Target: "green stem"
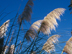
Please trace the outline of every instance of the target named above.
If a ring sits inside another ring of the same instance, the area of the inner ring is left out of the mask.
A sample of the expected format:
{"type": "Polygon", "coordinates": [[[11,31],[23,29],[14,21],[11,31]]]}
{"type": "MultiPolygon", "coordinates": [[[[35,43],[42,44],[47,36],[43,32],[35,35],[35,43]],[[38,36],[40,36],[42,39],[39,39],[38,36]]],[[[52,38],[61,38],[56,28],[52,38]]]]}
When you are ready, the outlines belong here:
{"type": "Polygon", "coordinates": [[[63,50],[65,49],[63,49],[61,54],[63,54],[63,50]]]}

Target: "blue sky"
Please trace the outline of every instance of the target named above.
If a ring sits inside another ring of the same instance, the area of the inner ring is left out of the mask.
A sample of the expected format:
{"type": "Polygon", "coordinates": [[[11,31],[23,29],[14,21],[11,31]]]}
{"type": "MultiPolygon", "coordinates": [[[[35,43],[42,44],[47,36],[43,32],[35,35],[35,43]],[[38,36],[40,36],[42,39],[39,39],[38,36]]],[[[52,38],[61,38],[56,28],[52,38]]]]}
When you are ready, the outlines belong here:
{"type": "MultiPolygon", "coordinates": [[[[70,4],[70,0],[36,0],[36,1],[34,1],[34,6],[33,6],[33,13],[32,12],[31,25],[34,22],[38,20],[40,20],[43,19],[48,13],[55,9],[55,8],[65,8],[66,10],[65,13],[63,14],[63,16],[61,16],[61,21],[58,21],[59,26],[57,27],[56,32],[57,32],[57,30],[60,31],[60,30],[65,30],[63,31],[64,33],[65,31],[71,31],[71,27],[72,27],[71,22],[72,22],[72,20],[71,20],[72,18],[71,17],[72,17],[72,14],[71,15],[68,6],[70,4]]],[[[5,13],[0,17],[0,20],[4,15],[6,15],[6,13],[12,12],[11,11],[14,11],[14,12],[11,13],[4,18],[0,25],[2,25],[4,21],[5,22],[7,20],[12,18],[15,17],[16,14],[19,8],[19,6],[20,6],[20,9],[18,14],[21,14],[28,0],[2,0],[0,1],[0,14],[1,12],[5,7],[7,7],[4,11],[4,12],[7,12],[5,13]],[[21,4],[21,6],[20,5],[21,4]],[[15,11],[14,10],[15,10],[15,11]]],[[[30,25],[27,25],[28,29],[30,25]]],[[[62,31],[61,32],[62,32],[62,31]]]]}
{"type": "MultiPolygon", "coordinates": [[[[65,8],[66,10],[65,13],[63,14],[63,16],[61,16],[61,21],[58,21],[59,26],[56,28],[56,32],[54,32],[59,34],[63,36],[63,39],[62,40],[63,40],[65,39],[68,40],[72,36],[70,35],[71,29],[72,28],[72,24],[71,23],[72,23],[72,14],[71,15],[68,6],[70,4],[70,0],[36,0],[34,1],[34,6],[33,6],[33,13],[32,12],[31,25],[34,22],[38,20],[40,20],[43,19],[48,13],[57,8],[65,8]]],[[[7,16],[0,22],[0,25],[2,25],[4,21],[5,22],[7,20],[12,18],[15,17],[16,14],[18,9],[18,10],[21,3],[21,6],[18,14],[21,14],[28,0],[2,0],[0,1],[0,13],[1,13],[1,11],[6,7],[7,7],[3,12],[6,12],[0,17],[0,20],[3,16],[6,15],[6,13],[8,13],[14,10],[16,10],[7,16]],[[8,6],[8,7],[7,6],[8,6]]],[[[31,26],[27,24],[27,30],[31,26]]]]}
{"type": "MultiPolygon", "coordinates": [[[[69,8],[68,8],[68,5],[70,4],[70,0],[68,0],[66,1],[66,0],[36,0],[36,1],[34,1],[34,7],[33,6],[32,21],[30,21],[33,23],[34,22],[38,20],[43,19],[47,14],[56,8],[65,8],[66,10],[65,13],[63,14],[63,16],[61,16],[61,21],[58,21],[59,25],[58,28],[70,28],[71,27],[71,22],[72,22],[71,17],[72,15],[70,14],[70,11],[68,10],[69,8]]],[[[4,16],[7,13],[11,12],[11,11],[14,11],[14,12],[11,13],[12,13],[5,17],[4,19],[5,22],[7,20],[13,18],[15,16],[20,5],[21,4],[21,6],[19,11],[19,14],[21,14],[28,0],[22,0],[22,3],[21,3],[21,0],[2,0],[0,1],[0,13],[6,6],[7,8],[3,11],[6,12],[6,13],[4,13],[4,15],[1,15],[4,16]],[[7,6],[8,6],[8,7],[7,6]],[[15,10],[15,11],[14,11],[15,10]]],[[[1,19],[2,17],[0,17],[1,19]]]]}

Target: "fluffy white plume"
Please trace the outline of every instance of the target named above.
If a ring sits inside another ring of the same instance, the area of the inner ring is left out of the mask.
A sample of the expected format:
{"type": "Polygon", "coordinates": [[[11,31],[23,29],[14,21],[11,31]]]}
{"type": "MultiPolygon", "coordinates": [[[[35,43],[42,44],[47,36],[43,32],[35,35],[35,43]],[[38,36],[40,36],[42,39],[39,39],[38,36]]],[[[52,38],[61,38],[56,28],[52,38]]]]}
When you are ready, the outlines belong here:
{"type": "Polygon", "coordinates": [[[9,25],[9,21],[11,20],[7,20],[0,28],[0,38],[1,38],[5,35],[6,37],[6,32],[9,25]]]}
{"type": "Polygon", "coordinates": [[[72,36],[67,42],[64,48],[63,52],[65,52],[69,54],[72,54],[72,36]]]}
{"type": "Polygon", "coordinates": [[[53,43],[56,43],[57,42],[59,37],[61,36],[58,35],[54,35],[50,37],[44,45],[42,49],[43,50],[44,50],[49,53],[52,51],[55,51],[55,47],[53,43]]]}
{"type": "Polygon", "coordinates": [[[26,33],[25,36],[26,39],[30,41],[30,36],[33,40],[36,36],[38,31],[41,24],[42,20],[37,20],[39,21],[34,22],[26,33]]]}
{"type": "Polygon", "coordinates": [[[42,32],[45,34],[50,34],[51,33],[50,30],[55,30],[55,26],[58,26],[58,24],[56,20],[56,19],[60,20],[60,15],[62,15],[64,13],[65,9],[63,8],[58,8],[56,9],[51,12],[45,17],[44,18],[44,19],[41,25],[40,30],[42,32]]]}
{"type": "Polygon", "coordinates": [[[30,29],[33,29],[37,32],[39,29],[43,20],[39,20],[35,22],[31,25],[30,29]]]}
{"type": "Polygon", "coordinates": [[[44,20],[39,20],[32,24],[30,28],[27,32],[25,36],[27,40],[28,38],[30,41],[30,36],[33,40],[34,39],[37,33],[41,31],[42,32],[45,34],[49,35],[51,32],[51,30],[55,30],[55,26],[59,25],[58,24],[56,20],[56,19],[60,20],[60,15],[61,15],[64,13],[65,9],[63,8],[58,8],[56,9],[51,12],[45,17],[44,16],[44,20]]]}

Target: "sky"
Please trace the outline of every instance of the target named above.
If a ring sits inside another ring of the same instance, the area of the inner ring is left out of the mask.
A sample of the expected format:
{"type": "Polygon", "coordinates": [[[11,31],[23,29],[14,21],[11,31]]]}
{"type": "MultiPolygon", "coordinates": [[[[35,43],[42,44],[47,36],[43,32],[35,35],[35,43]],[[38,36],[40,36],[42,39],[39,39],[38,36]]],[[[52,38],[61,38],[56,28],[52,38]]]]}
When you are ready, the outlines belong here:
{"type": "MultiPolygon", "coordinates": [[[[70,0],[36,0],[34,1],[34,6],[33,6],[33,13],[32,13],[32,17],[31,17],[31,24],[38,20],[44,19],[45,16],[52,11],[57,8],[65,8],[66,10],[65,13],[63,14],[63,16],[61,16],[61,21],[58,21],[58,23],[59,24],[58,27],[56,28],[56,32],[60,31],[60,30],[63,30],[63,32],[71,31],[71,27],[72,27],[71,23],[72,23],[72,20],[71,20],[72,14],[71,15],[68,6],[70,4],[70,0]]],[[[4,17],[4,19],[1,21],[0,25],[2,25],[5,21],[9,19],[12,19],[13,17],[15,17],[16,14],[18,10],[19,9],[19,13],[18,14],[21,14],[28,0],[2,0],[0,1],[0,14],[2,10],[4,10],[3,12],[5,12],[3,15],[1,15],[0,19],[4,17]],[[4,16],[6,15],[7,13],[12,12],[5,17],[4,16]],[[20,9],[19,9],[20,6],[20,9]],[[20,5],[21,5],[21,6],[20,5]],[[5,8],[6,8],[6,9],[5,8]],[[5,10],[4,10],[5,9],[5,10]]],[[[30,27],[30,25],[27,25],[27,29],[30,27]]],[[[62,31],[61,32],[62,32],[62,31]]]]}
{"type": "MultiPolygon", "coordinates": [[[[35,21],[43,19],[48,13],[57,8],[65,8],[66,10],[64,14],[63,15],[62,17],[61,15],[61,21],[58,21],[59,25],[58,28],[62,28],[60,29],[65,28],[63,29],[67,28],[70,28],[71,26],[71,17],[72,15],[71,15],[69,10],[67,9],[69,9],[68,6],[70,4],[70,0],[65,1],[67,0],[37,0],[35,1],[34,2],[33,11],[31,21],[31,23],[35,22],[35,21]]],[[[16,14],[19,8],[19,5],[20,7],[19,14],[21,14],[28,0],[23,1],[25,0],[20,1],[22,0],[1,0],[0,3],[0,12],[5,8],[7,8],[3,11],[5,12],[7,12],[3,14],[0,18],[1,19],[5,14],[10,12],[13,11],[12,13],[7,16],[3,19],[4,21],[2,23],[9,19],[13,18],[16,14]],[[21,7],[20,5],[21,4],[21,7]],[[14,12],[14,10],[15,10],[15,11],[14,12]]]]}
{"type": "MultiPolygon", "coordinates": [[[[72,13],[71,15],[68,7],[69,3],[70,5],[70,0],[35,0],[34,2],[33,11],[31,19],[31,24],[38,20],[44,19],[45,16],[52,11],[57,8],[65,8],[66,10],[64,14],[63,15],[62,17],[61,15],[61,21],[58,21],[57,19],[58,24],[59,24],[57,28],[56,27],[56,32],[54,32],[62,36],[63,37],[62,40],[68,40],[71,36],[70,31],[71,33],[72,26],[71,22],[72,24],[72,13]]],[[[0,23],[0,27],[6,20],[11,19],[14,17],[15,17],[16,14],[18,10],[19,9],[19,13],[17,14],[21,14],[28,0],[0,0],[0,14],[4,12],[4,14],[0,16],[0,21],[2,17],[3,19],[3,16],[4,18],[0,23]],[[7,17],[4,17],[5,15],[10,12],[12,11],[13,12],[6,16],[7,17]],[[5,10],[3,12],[2,11],[4,8],[5,10]],[[20,6],[20,5],[21,5],[22,6],[20,6]],[[20,7],[20,10],[19,8],[20,7]],[[6,8],[7,9],[5,9],[5,8],[6,8]]],[[[27,22],[27,28],[28,30],[30,26],[27,22]]]]}

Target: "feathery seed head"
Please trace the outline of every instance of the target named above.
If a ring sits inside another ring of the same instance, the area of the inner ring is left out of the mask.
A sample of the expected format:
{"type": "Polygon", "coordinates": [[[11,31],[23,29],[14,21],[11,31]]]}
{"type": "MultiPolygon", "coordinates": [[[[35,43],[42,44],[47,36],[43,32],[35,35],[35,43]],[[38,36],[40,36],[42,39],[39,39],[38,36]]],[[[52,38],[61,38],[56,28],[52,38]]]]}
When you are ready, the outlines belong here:
{"type": "Polygon", "coordinates": [[[29,41],[30,41],[30,37],[33,39],[35,39],[36,36],[38,31],[41,24],[42,20],[37,20],[39,21],[34,22],[26,33],[25,36],[25,38],[29,41]]]}
{"type": "Polygon", "coordinates": [[[32,8],[34,4],[33,5],[33,0],[28,0],[28,1],[24,9],[24,10],[20,16],[19,14],[18,20],[19,18],[18,22],[20,23],[21,19],[22,21],[25,20],[29,22],[30,22],[31,18],[32,8]]]}
{"type": "MultiPolygon", "coordinates": [[[[36,22],[32,24],[29,30],[33,30],[34,32],[31,31],[30,33],[28,32],[26,33],[25,38],[26,36],[29,36],[29,37],[27,37],[29,39],[30,36],[31,35],[33,34],[33,36],[36,36],[34,34],[37,34],[37,32],[41,32],[48,35],[51,33],[51,30],[55,30],[55,26],[58,26],[58,23],[57,23],[56,19],[60,19],[60,15],[62,15],[64,13],[65,9],[64,8],[58,8],[49,13],[44,19],[44,20],[39,20],[39,21],[37,21],[36,22]],[[28,33],[30,34],[30,35],[28,35],[28,33]],[[31,32],[33,32],[31,33],[31,32]]],[[[34,38],[31,36],[31,38],[34,38]]],[[[54,40],[55,42],[57,41],[54,40]]],[[[56,38],[55,38],[57,40],[56,38]]]]}
{"type": "Polygon", "coordinates": [[[55,26],[58,26],[58,24],[56,20],[56,19],[60,20],[60,15],[62,15],[64,13],[65,9],[63,8],[58,8],[54,10],[48,14],[46,15],[48,16],[44,17],[44,19],[41,25],[40,30],[41,31],[45,34],[50,34],[51,33],[50,30],[55,30],[55,26]]]}
{"type": "Polygon", "coordinates": [[[67,42],[64,48],[63,52],[65,52],[69,54],[72,54],[72,36],[67,42]]]}
{"type": "Polygon", "coordinates": [[[9,25],[9,21],[11,20],[7,20],[0,28],[0,38],[1,38],[5,35],[6,37],[6,32],[9,25]]]}
{"type": "Polygon", "coordinates": [[[59,37],[61,36],[58,35],[54,35],[50,37],[44,45],[42,49],[49,53],[52,51],[55,51],[55,47],[53,43],[56,43],[57,42],[59,37]]]}

